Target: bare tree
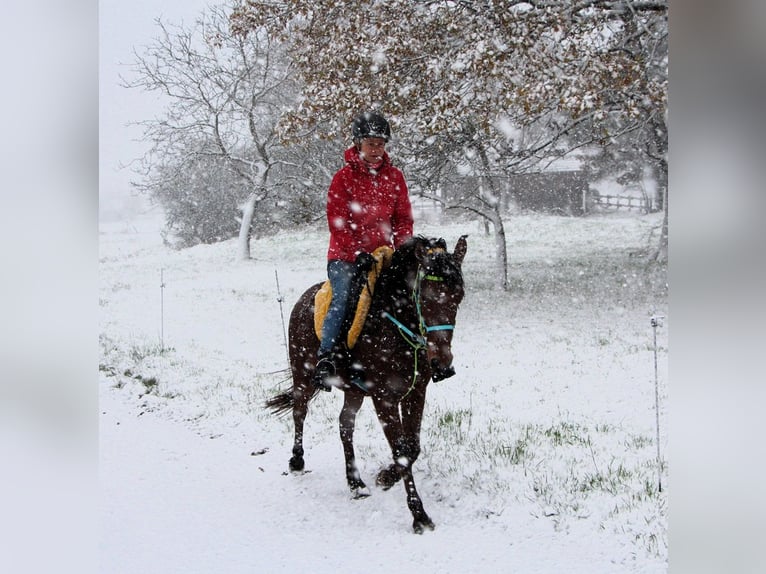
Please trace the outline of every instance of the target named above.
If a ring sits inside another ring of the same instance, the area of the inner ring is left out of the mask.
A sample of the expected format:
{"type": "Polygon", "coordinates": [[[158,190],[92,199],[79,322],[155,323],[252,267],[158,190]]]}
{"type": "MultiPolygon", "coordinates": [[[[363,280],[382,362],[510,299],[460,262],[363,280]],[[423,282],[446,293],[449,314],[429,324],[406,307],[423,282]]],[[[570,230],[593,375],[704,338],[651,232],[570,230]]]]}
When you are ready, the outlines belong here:
{"type": "Polygon", "coordinates": [[[173,26],[157,20],[159,36],[152,44],[136,52],[132,78],[124,81],[124,86],[162,93],[168,103],[163,117],[142,120],[144,136],[153,144],[141,163],[146,178],[135,185],[148,193],[167,186],[175,171],[188,165],[196,158],[213,158],[221,162],[240,182],[245,195],[238,200],[241,214],[238,248],[240,258],[249,258],[251,227],[255,210],[274,190],[269,176],[276,165],[286,160],[275,129],[282,109],[290,106],[299,92],[282,52],[267,34],[255,31],[246,38],[231,34],[228,25],[228,12],[226,7],[211,7],[200,16],[193,27],[173,26]]]}

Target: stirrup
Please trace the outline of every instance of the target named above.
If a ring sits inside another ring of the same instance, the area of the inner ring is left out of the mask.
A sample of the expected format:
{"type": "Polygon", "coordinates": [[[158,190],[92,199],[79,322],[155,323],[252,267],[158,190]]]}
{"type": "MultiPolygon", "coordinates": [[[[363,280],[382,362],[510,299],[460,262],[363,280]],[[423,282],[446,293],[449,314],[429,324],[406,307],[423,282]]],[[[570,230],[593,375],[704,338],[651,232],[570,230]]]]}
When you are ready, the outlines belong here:
{"type": "Polygon", "coordinates": [[[315,372],[312,378],[312,383],[319,389],[328,392],[332,392],[332,385],[328,382],[327,378],[335,376],[336,372],[335,364],[329,356],[323,356],[318,359],[315,369],[315,372]]]}

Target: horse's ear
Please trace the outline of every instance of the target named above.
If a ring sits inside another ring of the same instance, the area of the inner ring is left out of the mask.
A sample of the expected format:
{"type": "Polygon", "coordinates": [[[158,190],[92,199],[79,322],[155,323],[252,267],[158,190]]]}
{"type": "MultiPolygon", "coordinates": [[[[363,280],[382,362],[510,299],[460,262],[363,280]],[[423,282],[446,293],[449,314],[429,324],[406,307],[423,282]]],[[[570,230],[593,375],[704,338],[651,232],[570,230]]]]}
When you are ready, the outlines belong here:
{"type": "Polygon", "coordinates": [[[456,244],[453,256],[457,264],[461,266],[467,251],[467,240],[466,242],[467,235],[462,235],[458,240],[456,244]]]}
{"type": "Polygon", "coordinates": [[[429,240],[420,240],[415,243],[415,247],[414,252],[416,258],[419,262],[423,262],[426,258],[429,247],[429,240]]]}

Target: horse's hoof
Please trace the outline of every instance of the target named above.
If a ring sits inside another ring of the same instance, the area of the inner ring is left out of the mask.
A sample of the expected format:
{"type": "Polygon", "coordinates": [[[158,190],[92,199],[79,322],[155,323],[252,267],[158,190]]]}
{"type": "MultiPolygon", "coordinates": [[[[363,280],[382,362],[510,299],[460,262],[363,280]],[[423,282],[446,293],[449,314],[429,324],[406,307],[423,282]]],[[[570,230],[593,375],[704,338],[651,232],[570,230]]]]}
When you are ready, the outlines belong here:
{"type": "Polygon", "coordinates": [[[381,470],[376,477],[376,484],[385,491],[394,486],[401,478],[400,473],[394,468],[388,467],[381,470]]]}
{"type": "Polygon", "coordinates": [[[364,484],[363,486],[351,489],[353,499],[363,499],[371,496],[370,490],[364,484]]]}
{"type": "Polygon", "coordinates": [[[348,484],[351,492],[354,499],[365,498],[371,494],[365,483],[360,478],[356,477],[348,478],[348,484]]]}
{"type": "Polygon", "coordinates": [[[427,529],[433,531],[435,527],[434,523],[427,516],[425,519],[418,519],[414,520],[413,525],[413,531],[417,534],[421,534],[427,529]]]}
{"type": "Polygon", "coordinates": [[[289,467],[290,471],[295,472],[300,472],[304,470],[305,464],[303,457],[292,457],[289,462],[289,467]]]}

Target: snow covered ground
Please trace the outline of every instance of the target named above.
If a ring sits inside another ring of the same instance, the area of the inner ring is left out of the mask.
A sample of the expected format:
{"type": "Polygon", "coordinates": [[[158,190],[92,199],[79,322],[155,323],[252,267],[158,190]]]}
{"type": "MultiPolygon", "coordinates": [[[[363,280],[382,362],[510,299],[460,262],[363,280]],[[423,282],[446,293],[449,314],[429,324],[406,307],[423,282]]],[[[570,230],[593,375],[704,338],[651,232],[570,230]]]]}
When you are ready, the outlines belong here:
{"type": "Polygon", "coordinates": [[[645,265],[646,249],[654,244],[660,217],[623,214],[576,218],[524,215],[510,217],[507,228],[511,289],[505,293],[493,287],[494,242],[475,222],[416,223],[416,233],[445,237],[451,249],[459,235],[470,233],[464,270],[468,292],[459,313],[453,346],[457,376],[430,386],[422,435],[422,453],[414,467],[418,488],[436,529],[419,537],[411,532],[411,519],[400,484],[385,493],[373,486],[375,474],[391,457],[371,405],[366,402],[358,418],[356,440],[359,469],[372,489],[372,497],[354,501],[346,487],[337,422],[342,397],[338,391],[315,398],[307,420],[305,474],[286,473],[292,438],[292,420],[276,418],[262,408],[263,401],[287,384],[283,323],[302,290],[325,275],[326,232],[322,229],[291,230],[252,242],[252,261],[237,262],[234,241],[175,252],[162,245],[157,217],[100,224],[100,376],[100,573],[366,572],[558,572],[579,573],[666,572],[668,563],[667,516],[667,452],[668,318],[656,329],[663,489],[658,492],[653,315],[668,315],[665,272],[645,265]]]}

